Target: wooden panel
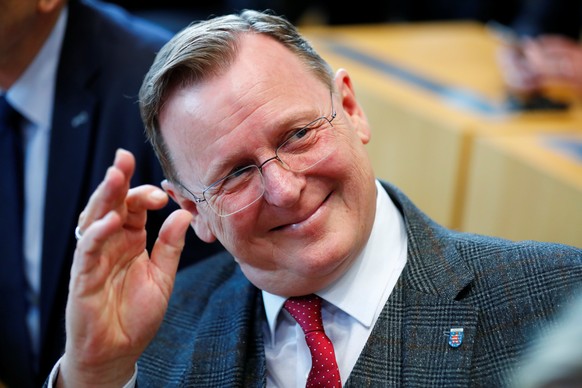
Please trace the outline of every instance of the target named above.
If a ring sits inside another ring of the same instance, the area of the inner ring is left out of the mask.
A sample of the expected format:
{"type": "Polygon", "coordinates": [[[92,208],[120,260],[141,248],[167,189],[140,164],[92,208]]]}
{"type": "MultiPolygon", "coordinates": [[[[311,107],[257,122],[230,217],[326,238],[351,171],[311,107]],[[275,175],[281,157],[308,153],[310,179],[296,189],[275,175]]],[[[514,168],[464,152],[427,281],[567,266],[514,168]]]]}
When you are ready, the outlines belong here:
{"type": "Polygon", "coordinates": [[[560,242],[582,247],[582,134],[536,134],[483,138],[476,141],[474,152],[474,158],[468,183],[466,207],[463,220],[463,228],[476,232],[519,240],[530,239],[560,242]]]}

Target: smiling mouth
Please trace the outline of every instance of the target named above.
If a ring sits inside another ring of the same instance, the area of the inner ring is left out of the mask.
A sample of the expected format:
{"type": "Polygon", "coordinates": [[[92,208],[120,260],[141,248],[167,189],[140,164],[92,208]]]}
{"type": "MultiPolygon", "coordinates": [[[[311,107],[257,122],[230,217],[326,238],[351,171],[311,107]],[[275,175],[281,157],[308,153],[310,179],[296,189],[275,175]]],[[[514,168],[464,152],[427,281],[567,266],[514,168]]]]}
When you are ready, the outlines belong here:
{"type": "Polygon", "coordinates": [[[313,212],[309,214],[304,218],[295,222],[282,225],[276,227],[271,229],[271,231],[278,231],[284,229],[291,228],[296,225],[300,224],[312,217],[327,201],[330,197],[332,193],[330,192],[313,212]]]}

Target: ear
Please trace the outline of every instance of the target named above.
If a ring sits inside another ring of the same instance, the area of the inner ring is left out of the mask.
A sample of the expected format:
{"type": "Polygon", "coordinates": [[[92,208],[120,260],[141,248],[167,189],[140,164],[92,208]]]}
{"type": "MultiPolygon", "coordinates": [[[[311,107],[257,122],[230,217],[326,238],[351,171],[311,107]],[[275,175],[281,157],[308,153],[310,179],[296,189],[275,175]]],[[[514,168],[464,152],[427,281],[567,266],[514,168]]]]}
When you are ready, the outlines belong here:
{"type": "Polygon", "coordinates": [[[368,121],[364,111],[359,104],[357,100],[350,76],[345,69],[339,69],[336,73],[334,80],[336,88],[341,98],[341,104],[344,112],[347,119],[351,121],[354,128],[357,134],[360,138],[363,144],[367,144],[370,140],[371,134],[368,121]]]}
{"type": "Polygon", "coordinates": [[[203,241],[209,243],[216,241],[216,237],[209,226],[206,214],[200,214],[197,203],[193,200],[189,194],[184,193],[184,190],[168,180],[164,180],[161,184],[166,193],[183,209],[191,213],[193,217],[192,218],[191,225],[198,237],[203,241]]]}

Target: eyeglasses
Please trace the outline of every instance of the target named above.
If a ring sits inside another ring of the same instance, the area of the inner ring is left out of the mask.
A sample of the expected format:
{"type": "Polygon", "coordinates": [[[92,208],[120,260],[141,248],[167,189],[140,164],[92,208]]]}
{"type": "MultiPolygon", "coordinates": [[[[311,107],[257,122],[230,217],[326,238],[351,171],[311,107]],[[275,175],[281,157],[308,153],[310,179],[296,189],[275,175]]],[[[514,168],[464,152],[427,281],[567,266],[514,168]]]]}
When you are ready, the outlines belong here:
{"type": "Polygon", "coordinates": [[[237,170],[207,186],[202,192],[202,197],[197,196],[184,186],[180,184],[194,199],[196,203],[206,202],[218,216],[225,217],[235,214],[247,208],[260,199],[265,191],[265,184],[262,169],[269,161],[278,160],[284,168],[290,171],[300,173],[313,167],[328,157],[336,149],[336,135],[332,122],[336,116],[333,104],[333,98],[330,91],[332,113],[329,118],[324,116],[318,118],[293,133],[281,144],[276,148],[274,156],[266,160],[259,165],[250,165],[237,170]]]}

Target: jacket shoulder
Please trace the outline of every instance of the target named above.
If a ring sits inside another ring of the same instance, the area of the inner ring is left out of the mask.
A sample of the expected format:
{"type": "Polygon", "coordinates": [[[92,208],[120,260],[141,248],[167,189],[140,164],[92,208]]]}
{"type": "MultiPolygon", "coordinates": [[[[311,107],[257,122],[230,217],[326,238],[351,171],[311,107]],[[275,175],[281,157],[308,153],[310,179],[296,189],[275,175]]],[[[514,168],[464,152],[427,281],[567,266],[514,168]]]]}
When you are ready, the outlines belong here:
{"type": "MultiPolygon", "coordinates": [[[[183,386],[183,377],[192,375],[202,382],[204,378],[212,379],[215,372],[215,365],[206,361],[215,358],[221,359],[226,354],[242,354],[248,351],[247,347],[250,329],[254,328],[257,311],[258,291],[246,279],[232,257],[227,252],[223,252],[184,269],[178,273],[172,295],[162,324],[155,337],[139,360],[139,373],[140,385],[151,386],[183,386]],[[201,362],[192,362],[195,358],[201,362]]],[[[238,363],[233,361],[233,368],[238,363]]]]}

